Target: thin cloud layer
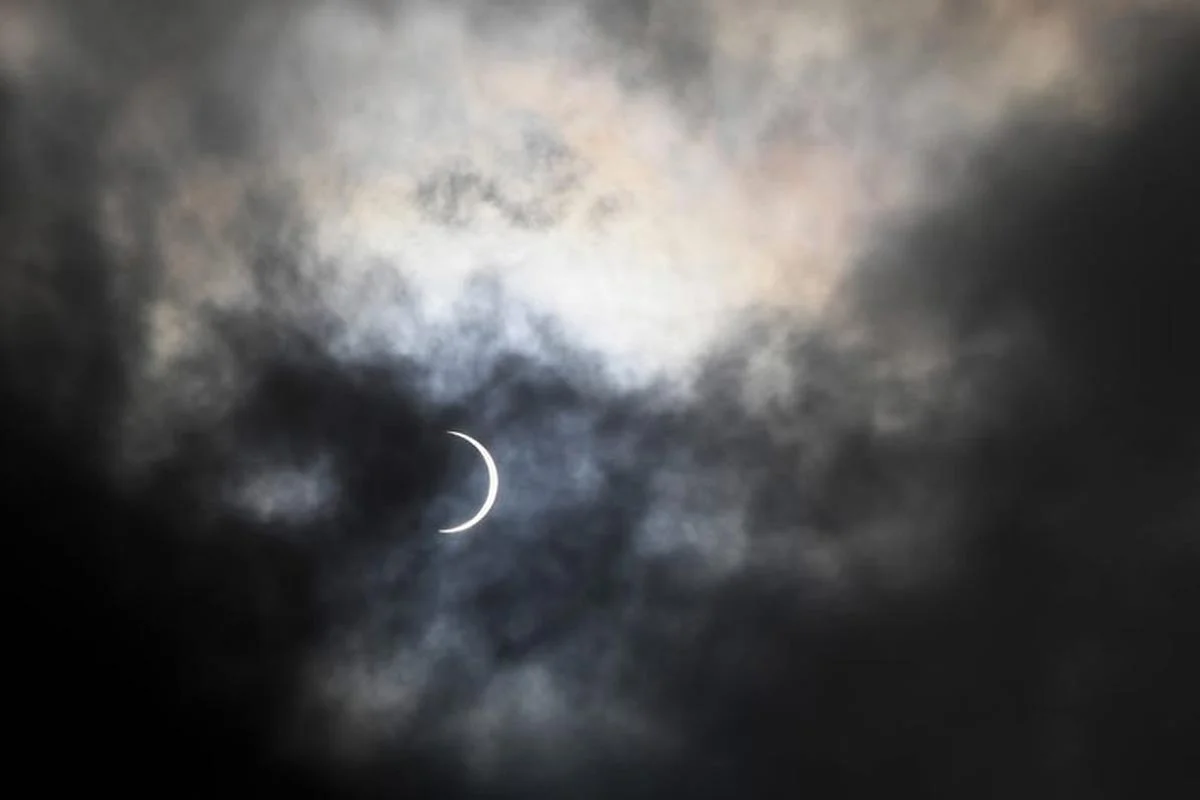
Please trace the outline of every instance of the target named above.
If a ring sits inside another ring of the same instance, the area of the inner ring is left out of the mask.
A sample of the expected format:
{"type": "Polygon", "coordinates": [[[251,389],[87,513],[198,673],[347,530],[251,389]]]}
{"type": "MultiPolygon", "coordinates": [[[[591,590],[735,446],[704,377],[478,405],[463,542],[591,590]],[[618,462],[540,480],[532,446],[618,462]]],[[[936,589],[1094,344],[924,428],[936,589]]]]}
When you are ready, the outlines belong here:
{"type": "Polygon", "coordinates": [[[54,708],[82,722],[61,761],[120,745],[197,778],[176,793],[244,786],[352,795],[473,791],[519,796],[754,796],[778,789],[865,797],[901,787],[929,795],[1136,796],[1161,777],[1181,777],[1195,656],[1181,645],[1196,590],[1197,350],[1185,279],[1196,254],[1188,212],[1196,191],[1194,13],[1174,3],[700,3],[69,3],[4,1],[0,8],[0,382],[14,539],[29,543],[39,607],[24,609],[31,642],[41,641],[54,708]],[[482,494],[478,464],[460,457],[445,429],[465,429],[489,446],[503,474],[502,500],[480,530],[458,538],[435,534],[482,494]]]}

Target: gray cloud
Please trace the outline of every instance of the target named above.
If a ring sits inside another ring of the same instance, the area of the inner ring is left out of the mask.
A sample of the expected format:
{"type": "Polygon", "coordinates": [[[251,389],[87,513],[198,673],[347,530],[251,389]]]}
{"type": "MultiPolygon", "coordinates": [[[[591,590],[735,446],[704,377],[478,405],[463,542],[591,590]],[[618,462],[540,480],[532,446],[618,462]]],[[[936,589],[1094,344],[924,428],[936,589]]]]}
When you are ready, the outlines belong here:
{"type": "Polygon", "coordinates": [[[1184,281],[1196,248],[1187,214],[1197,186],[1185,16],[1138,5],[984,3],[960,17],[938,4],[529,3],[77,4],[4,2],[0,46],[0,381],[15,538],[31,542],[38,595],[68,615],[26,609],[31,631],[51,634],[46,715],[85,719],[61,761],[119,743],[226,790],[243,752],[268,753],[298,793],[326,780],[348,794],[482,790],[513,794],[745,796],[780,786],[859,797],[902,787],[932,795],[1133,796],[1158,775],[1186,775],[1176,717],[1194,706],[1191,655],[1174,649],[1195,598],[1196,347],[1184,281]],[[434,532],[481,490],[473,464],[459,459],[444,429],[464,428],[489,444],[504,472],[504,495],[484,529],[452,540],[434,532]]]}

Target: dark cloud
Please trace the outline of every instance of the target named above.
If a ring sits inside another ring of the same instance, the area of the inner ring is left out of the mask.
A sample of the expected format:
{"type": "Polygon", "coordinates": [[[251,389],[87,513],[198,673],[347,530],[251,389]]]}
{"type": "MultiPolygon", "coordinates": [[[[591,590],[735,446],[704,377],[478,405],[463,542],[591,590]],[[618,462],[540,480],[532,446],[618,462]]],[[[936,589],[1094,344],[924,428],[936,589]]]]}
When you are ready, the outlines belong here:
{"type": "MultiPolygon", "coordinates": [[[[347,355],[335,345],[354,321],[333,310],[338,276],[286,186],[252,191],[237,215],[251,288],[241,308],[205,308],[198,386],[237,376],[220,413],[180,415],[158,455],[131,471],[114,454],[141,400],[140,364],[155,343],[146,310],[167,270],[161,242],[152,242],[155,180],[146,180],[142,260],[118,258],[99,221],[111,165],[99,144],[126,88],[175,59],[208,65],[175,87],[189,99],[184,154],[227,157],[265,146],[221,53],[239,18],[228,3],[210,8],[127,2],[76,12],[53,6],[99,54],[117,54],[133,38],[180,30],[120,62],[102,90],[78,76],[0,82],[0,447],[16,624],[13,691],[29,705],[15,721],[24,746],[51,777],[189,796],[238,791],[321,796],[755,796],[787,793],[860,798],[901,790],[927,796],[1134,797],[1194,783],[1188,757],[1200,711],[1195,688],[1200,464],[1200,339],[1190,287],[1200,252],[1193,216],[1200,179],[1197,38],[1173,22],[1139,28],[1140,45],[1115,42],[1134,87],[1112,127],[1068,127],[1034,107],[990,140],[941,206],[904,219],[857,268],[841,299],[867,343],[846,344],[844,319],[754,314],[701,362],[693,397],[618,382],[608,361],[492,280],[471,285],[448,320],[428,321],[423,297],[387,264],[397,313],[425,327],[411,356],[347,355]],[[460,511],[446,496],[474,480],[442,430],[466,428],[490,442],[504,468],[506,499],[483,536],[446,540],[429,523],[460,511]],[[225,500],[246,475],[295,475],[317,498],[291,515],[271,510],[295,501],[252,496],[254,509],[225,500]],[[782,390],[757,408],[745,399],[756,354],[785,363],[782,390]],[[950,354],[932,379],[913,382],[879,369],[928,349],[950,354]],[[464,392],[438,388],[456,368],[474,377],[464,392]],[[532,346],[511,345],[504,332],[519,320],[532,346]]],[[[421,184],[421,209],[466,229],[479,204],[493,203],[527,229],[503,179],[451,171],[421,184]]],[[[530,191],[535,212],[569,190],[572,159],[551,140],[528,143],[527,163],[551,176],[530,191]]],[[[651,13],[627,3],[600,16],[623,32],[651,13]]],[[[133,154],[133,166],[168,182],[180,167],[133,154]]],[[[698,68],[684,51],[669,58],[681,75],[698,68]]]]}

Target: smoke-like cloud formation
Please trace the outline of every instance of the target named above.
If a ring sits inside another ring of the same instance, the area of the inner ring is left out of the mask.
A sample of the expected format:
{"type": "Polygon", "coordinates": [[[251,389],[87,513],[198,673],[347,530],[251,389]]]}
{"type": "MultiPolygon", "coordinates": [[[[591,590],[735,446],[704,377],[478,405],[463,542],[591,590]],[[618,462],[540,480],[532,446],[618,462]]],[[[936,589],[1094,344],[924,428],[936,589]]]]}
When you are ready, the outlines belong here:
{"type": "Polygon", "coordinates": [[[0,401],[6,524],[18,592],[15,694],[33,701],[16,726],[50,776],[193,797],[255,791],[318,796],[873,797],[900,790],[936,797],[1141,797],[1192,779],[1188,757],[1199,717],[1194,610],[1200,606],[1200,332],[1189,287],[1200,253],[1193,217],[1200,180],[1200,18],[1190,2],[844,2],[760,0],[513,2],[201,2],[0,0],[0,401]],[[464,429],[488,444],[502,470],[501,500],[482,527],[453,538],[435,531],[470,514],[484,489],[478,463],[444,430],[464,429]]]}

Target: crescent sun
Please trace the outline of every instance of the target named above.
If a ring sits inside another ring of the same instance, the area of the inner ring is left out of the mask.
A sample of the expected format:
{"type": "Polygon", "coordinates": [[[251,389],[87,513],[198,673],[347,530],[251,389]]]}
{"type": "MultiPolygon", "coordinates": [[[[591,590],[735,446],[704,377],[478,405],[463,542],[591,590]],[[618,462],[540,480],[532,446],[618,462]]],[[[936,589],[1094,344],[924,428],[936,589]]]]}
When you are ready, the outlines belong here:
{"type": "Polygon", "coordinates": [[[457,533],[465,531],[475,526],[487,516],[495,502],[498,494],[499,480],[497,467],[491,455],[483,445],[473,438],[461,432],[450,430],[449,434],[465,440],[477,450],[484,461],[488,474],[488,488],[486,497],[482,505],[475,515],[466,521],[454,527],[439,529],[439,533],[457,533]]]}

